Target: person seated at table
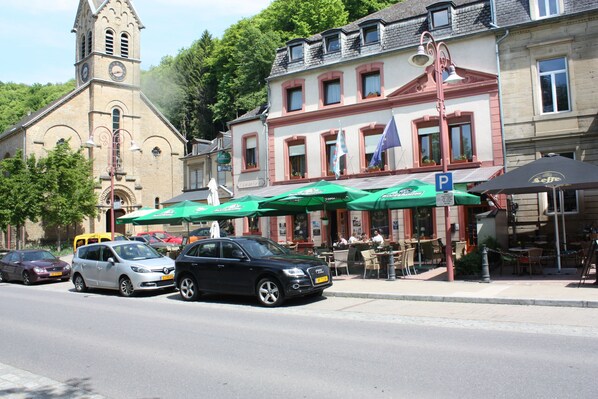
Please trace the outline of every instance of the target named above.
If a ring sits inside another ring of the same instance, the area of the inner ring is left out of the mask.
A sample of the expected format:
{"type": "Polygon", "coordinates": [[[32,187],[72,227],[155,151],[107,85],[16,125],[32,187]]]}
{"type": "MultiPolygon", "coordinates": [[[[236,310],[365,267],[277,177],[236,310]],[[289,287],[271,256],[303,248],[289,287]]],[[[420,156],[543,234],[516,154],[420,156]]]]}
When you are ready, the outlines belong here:
{"type": "Polygon", "coordinates": [[[348,240],[348,243],[351,244],[357,243],[361,241],[360,240],[356,232],[354,231],[348,240]]]}
{"type": "Polygon", "coordinates": [[[347,240],[343,237],[343,235],[339,233],[338,236],[339,238],[337,242],[332,245],[336,248],[343,248],[347,246],[348,244],[347,240]]]}
{"type": "Polygon", "coordinates": [[[384,242],[384,238],[383,237],[380,233],[379,230],[375,229],[374,231],[374,235],[371,240],[374,243],[378,245],[380,245],[384,242]]]}
{"type": "Polygon", "coordinates": [[[361,235],[361,239],[360,241],[364,243],[366,243],[370,241],[370,239],[368,238],[366,233],[364,231],[361,235]]]}

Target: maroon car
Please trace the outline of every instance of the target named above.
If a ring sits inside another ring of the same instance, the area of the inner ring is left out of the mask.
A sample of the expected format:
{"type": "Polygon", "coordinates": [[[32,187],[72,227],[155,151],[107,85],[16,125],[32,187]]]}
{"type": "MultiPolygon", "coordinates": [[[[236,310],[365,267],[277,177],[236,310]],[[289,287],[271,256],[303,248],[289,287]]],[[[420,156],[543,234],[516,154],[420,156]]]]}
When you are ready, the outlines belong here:
{"type": "Polygon", "coordinates": [[[13,250],[7,253],[0,261],[0,281],[21,281],[26,285],[38,282],[59,280],[68,281],[70,277],[71,267],[68,263],[57,258],[49,252],[45,250],[34,250],[13,250]]]}

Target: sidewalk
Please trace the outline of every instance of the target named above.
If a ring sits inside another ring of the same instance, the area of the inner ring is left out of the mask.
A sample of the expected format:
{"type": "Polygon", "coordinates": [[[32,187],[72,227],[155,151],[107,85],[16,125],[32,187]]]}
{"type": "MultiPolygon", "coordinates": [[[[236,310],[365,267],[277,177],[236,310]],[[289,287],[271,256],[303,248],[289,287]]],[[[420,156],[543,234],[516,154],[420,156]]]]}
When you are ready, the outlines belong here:
{"type": "Polygon", "coordinates": [[[452,302],[501,304],[598,308],[598,285],[593,284],[596,278],[593,274],[578,289],[579,275],[545,276],[540,275],[528,276],[515,276],[511,275],[491,276],[491,283],[482,283],[478,281],[446,281],[446,268],[440,267],[417,275],[398,278],[394,281],[372,278],[364,279],[359,276],[343,276],[333,277],[333,286],[325,291],[325,296],[351,297],[421,301],[452,302]]]}

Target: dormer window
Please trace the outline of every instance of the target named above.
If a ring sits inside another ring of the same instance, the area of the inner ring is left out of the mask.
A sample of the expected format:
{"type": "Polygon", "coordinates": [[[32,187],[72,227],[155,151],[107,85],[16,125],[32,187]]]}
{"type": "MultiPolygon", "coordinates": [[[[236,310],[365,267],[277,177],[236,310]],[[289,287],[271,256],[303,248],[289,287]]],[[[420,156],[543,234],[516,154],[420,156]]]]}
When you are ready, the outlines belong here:
{"type": "Polygon", "coordinates": [[[301,44],[290,45],[289,47],[290,61],[295,61],[302,60],[304,56],[303,53],[303,45],[301,44]]]}
{"type": "Polygon", "coordinates": [[[537,4],[537,8],[538,18],[544,18],[560,14],[561,0],[534,0],[537,4]]]}
{"type": "Polygon", "coordinates": [[[330,53],[340,51],[340,40],[338,35],[333,35],[335,36],[329,36],[325,38],[325,45],[326,53],[330,53]]]}
{"type": "Polygon", "coordinates": [[[362,32],[363,42],[365,45],[379,42],[379,35],[378,26],[376,25],[373,25],[362,28],[362,32]]]}
{"type": "Polygon", "coordinates": [[[430,12],[431,22],[432,29],[435,29],[447,26],[449,25],[449,12],[448,8],[444,8],[444,9],[435,10],[430,12]]]}
{"type": "Polygon", "coordinates": [[[432,30],[450,27],[452,24],[452,14],[455,6],[452,1],[441,1],[432,4],[427,7],[428,13],[428,25],[430,30],[432,30]]]}

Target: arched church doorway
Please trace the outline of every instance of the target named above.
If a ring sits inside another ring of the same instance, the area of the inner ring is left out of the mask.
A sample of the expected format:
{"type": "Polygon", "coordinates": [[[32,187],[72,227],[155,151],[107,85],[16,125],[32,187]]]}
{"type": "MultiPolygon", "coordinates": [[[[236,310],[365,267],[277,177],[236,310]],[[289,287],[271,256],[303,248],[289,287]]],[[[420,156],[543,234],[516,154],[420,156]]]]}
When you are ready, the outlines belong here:
{"type": "MultiPolygon", "coordinates": [[[[115,233],[120,233],[124,235],[126,234],[126,224],[117,224],[116,221],[119,217],[126,214],[125,210],[121,208],[127,201],[122,199],[119,195],[115,194],[114,197],[114,215],[115,221],[114,225],[115,233]]],[[[106,221],[105,232],[111,232],[112,218],[111,209],[109,208],[106,212],[106,221]]],[[[107,200],[108,204],[110,201],[110,197],[107,200]]]]}

